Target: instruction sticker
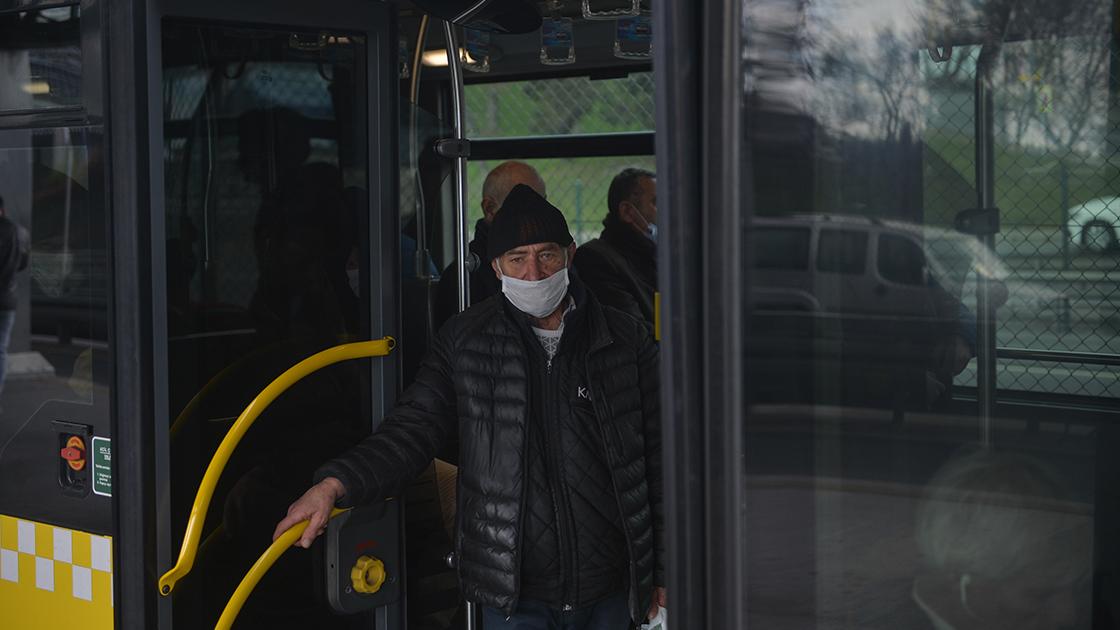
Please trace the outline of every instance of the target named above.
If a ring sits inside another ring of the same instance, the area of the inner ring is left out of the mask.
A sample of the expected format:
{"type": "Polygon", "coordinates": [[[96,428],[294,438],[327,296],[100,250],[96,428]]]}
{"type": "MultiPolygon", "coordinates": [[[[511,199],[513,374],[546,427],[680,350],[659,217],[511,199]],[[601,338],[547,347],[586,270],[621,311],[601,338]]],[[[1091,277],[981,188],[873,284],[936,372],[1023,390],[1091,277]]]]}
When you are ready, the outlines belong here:
{"type": "Polygon", "coordinates": [[[559,18],[555,19],[546,19],[542,20],[541,35],[542,46],[546,48],[570,48],[573,43],[573,26],[571,18],[559,18]]]}
{"type": "Polygon", "coordinates": [[[652,39],[652,31],[650,18],[646,16],[637,16],[637,17],[618,19],[616,22],[616,39],[620,42],[649,46],[652,39]]]}
{"type": "Polygon", "coordinates": [[[111,439],[95,436],[92,440],[92,474],[93,478],[92,489],[94,494],[107,497],[112,496],[112,470],[111,439]]]}

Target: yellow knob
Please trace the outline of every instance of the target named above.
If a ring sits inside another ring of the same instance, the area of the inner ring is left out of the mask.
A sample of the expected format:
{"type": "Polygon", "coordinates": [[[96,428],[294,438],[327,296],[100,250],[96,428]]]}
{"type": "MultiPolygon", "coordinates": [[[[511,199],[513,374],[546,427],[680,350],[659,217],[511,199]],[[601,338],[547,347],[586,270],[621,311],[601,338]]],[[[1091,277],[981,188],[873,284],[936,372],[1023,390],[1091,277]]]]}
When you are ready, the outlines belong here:
{"type": "Polygon", "coordinates": [[[351,577],[354,590],[359,593],[369,594],[376,593],[386,581],[386,574],[384,564],[380,559],[362,555],[351,570],[351,577]]]}

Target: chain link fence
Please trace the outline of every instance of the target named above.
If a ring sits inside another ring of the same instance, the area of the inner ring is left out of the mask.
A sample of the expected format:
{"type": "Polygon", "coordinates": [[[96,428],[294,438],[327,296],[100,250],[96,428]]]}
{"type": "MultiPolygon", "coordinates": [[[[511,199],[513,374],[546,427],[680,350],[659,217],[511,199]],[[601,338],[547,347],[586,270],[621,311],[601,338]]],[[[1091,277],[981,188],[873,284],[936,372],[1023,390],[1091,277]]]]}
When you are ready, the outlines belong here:
{"type": "MultiPolygon", "coordinates": [[[[1035,393],[1120,397],[1120,367],[1081,362],[1068,356],[1062,361],[1006,357],[1010,350],[1101,355],[1120,355],[1120,252],[1116,243],[1120,222],[1120,169],[1116,153],[1117,124],[1109,107],[1110,66],[1107,41],[1074,38],[1049,42],[1026,42],[1006,45],[990,75],[994,110],[994,193],[1002,224],[993,244],[997,260],[990,271],[1007,289],[1007,302],[997,311],[996,336],[1001,355],[997,361],[997,388],[1035,393]]],[[[923,146],[925,222],[950,228],[958,211],[977,206],[974,81],[978,50],[957,52],[965,58],[956,64],[924,64],[931,97],[923,146]]],[[[975,272],[961,287],[962,302],[975,308],[975,272]]],[[[958,380],[963,384],[976,385],[975,361],[958,380]]]]}
{"type": "MultiPolygon", "coordinates": [[[[645,72],[614,79],[596,80],[583,77],[466,86],[467,133],[472,139],[526,136],[560,136],[580,134],[650,131],[654,128],[654,94],[652,73],[645,72]]],[[[614,176],[628,166],[655,170],[654,156],[540,159],[525,161],[539,171],[546,184],[549,201],[564,211],[574,238],[581,244],[598,236],[607,212],[607,191],[614,176]]],[[[469,206],[472,225],[481,217],[481,189],[486,176],[500,161],[476,161],[469,164],[469,206]]]]}
{"type": "MultiPolygon", "coordinates": [[[[563,212],[569,224],[569,228],[578,245],[598,237],[603,227],[602,221],[607,215],[607,192],[613,177],[627,166],[655,170],[655,160],[652,156],[644,157],[612,157],[527,160],[526,162],[538,170],[545,182],[549,201],[563,212]]],[[[472,226],[481,216],[481,190],[486,174],[501,162],[497,161],[471,162],[468,174],[471,221],[472,226]]]]}
{"type": "Polygon", "coordinates": [[[621,78],[597,80],[582,77],[490,84],[467,85],[465,91],[467,133],[472,139],[501,137],[562,135],[638,131],[651,131],[654,127],[654,89],[652,72],[630,74],[621,78]]]}

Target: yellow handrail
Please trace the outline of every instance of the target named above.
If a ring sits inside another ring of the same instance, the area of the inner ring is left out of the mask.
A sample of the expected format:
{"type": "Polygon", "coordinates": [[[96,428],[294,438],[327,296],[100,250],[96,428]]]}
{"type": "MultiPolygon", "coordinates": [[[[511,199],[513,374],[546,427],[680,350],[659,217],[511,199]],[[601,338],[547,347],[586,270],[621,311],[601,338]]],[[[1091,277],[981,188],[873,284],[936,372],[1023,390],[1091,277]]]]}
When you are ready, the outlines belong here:
{"type": "MultiPolygon", "coordinates": [[[[224,381],[227,376],[242,368],[251,361],[258,360],[267,353],[273,351],[279,346],[281,342],[275,342],[254,350],[225,367],[210,379],[192,398],[180,412],[172,424],[170,430],[170,439],[174,442],[184,426],[201,404],[217,385],[224,381]]],[[[357,337],[350,334],[340,335],[340,341],[350,342],[357,337]]]]}
{"type": "MultiPolygon", "coordinates": [[[[251,567],[234,592],[218,620],[214,630],[229,630],[248,597],[266,573],[285,551],[292,547],[295,542],[302,534],[308,525],[310,521],[301,521],[287,530],[276,539],[251,567]]],[[[330,519],[349,510],[336,508],[331,511],[330,519]]]]}
{"type": "Polygon", "coordinates": [[[192,507],[177,564],[159,579],[159,592],[165,596],[169,595],[177,582],[190,572],[193,566],[206,515],[216,486],[224,468],[241,439],[264,409],[285,391],[298,381],[317,370],[342,361],[388,355],[395,346],[395,341],[391,336],[377,340],[345,344],[325,350],[305,359],[286,371],[270,383],[257,397],[252,400],[231,427],[217,449],[209,464],[201,482],[192,507]]]}

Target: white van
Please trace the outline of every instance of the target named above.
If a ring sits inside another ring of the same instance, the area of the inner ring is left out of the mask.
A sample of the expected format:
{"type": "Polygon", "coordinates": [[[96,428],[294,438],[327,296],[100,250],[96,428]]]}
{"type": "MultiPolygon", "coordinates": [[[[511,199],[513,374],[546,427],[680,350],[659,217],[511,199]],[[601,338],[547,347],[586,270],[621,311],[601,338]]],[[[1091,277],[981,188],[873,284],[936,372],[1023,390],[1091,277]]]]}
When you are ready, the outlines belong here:
{"type": "Polygon", "coordinates": [[[974,237],[949,230],[905,222],[844,215],[796,215],[779,218],[760,218],[753,220],[753,267],[755,271],[755,306],[767,309],[788,309],[828,313],[924,317],[929,316],[932,305],[948,296],[959,301],[970,274],[999,281],[993,284],[997,305],[1007,298],[1003,282],[1009,273],[997,257],[974,237]]]}

